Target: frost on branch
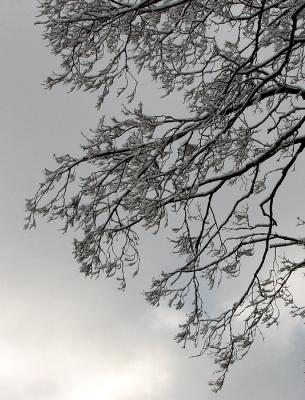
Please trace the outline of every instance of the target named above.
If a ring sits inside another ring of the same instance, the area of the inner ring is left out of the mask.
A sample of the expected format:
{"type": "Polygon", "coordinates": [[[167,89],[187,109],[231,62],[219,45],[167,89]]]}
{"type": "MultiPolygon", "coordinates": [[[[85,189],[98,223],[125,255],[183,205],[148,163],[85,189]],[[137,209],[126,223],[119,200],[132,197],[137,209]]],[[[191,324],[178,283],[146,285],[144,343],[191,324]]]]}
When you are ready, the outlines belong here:
{"type": "MultiPolygon", "coordinates": [[[[255,0],[230,2],[223,0],[155,0],[133,1],[95,0],[41,0],[39,23],[44,27],[44,36],[53,52],[62,58],[61,71],[48,78],[46,83],[49,88],[58,83],[68,84],[69,88],[96,91],[98,95],[98,107],[116,88],[118,96],[125,95],[129,106],[123,108],[121,117],[109,122],[103,117],[95,131],[91,132],[80,156],[65,155],[56,158],[58,165],[53,171],[45,170],[45,178],[34,197],[27,202],[27,227],[35,226],[35,216],[40,215],[63,222],[63,230],[80,229],[82,236],[74,241],[74,253],[83,273],[89,276],[103,274],[118,277],[124,289],[127,268],[137,273],[139,265],[138,228],[142,227],[155,233],[168,226],[172,229],[171,244],[179,256],[175,270],[162,265],[164,270],[146,293],[146,300],[156,306],[165,298],[172,307],[186,310],[186,319],[175,338],[181,343],[194,342],[199,355],[206,352],[213,357],[218,367],[218,375],[211,384],[215,392],[221,388],[229,367],[248,352],[260,328],[278,323],[281,305],[289,306],[292,316],[305,317],[304,307],[295,304],[287,282],[298,271],[304,271],[305,263],[292,260],[289,251],[291,246],[304,247],[304,237],[287,235],[282,229],[277,203],[281,191],[303,153],[305,145],[304,124],[304,89],[305,0],[255,0]],[[161,87],[161,94],[172,101],[170,94],[180,90],[188,110],[185,116],[155,115],[144,107],[132,104],[140,80],[139,75],[144,68],[161,87]],[[211,314],[204,296],[206,286],[213,290],[222,285],[224,277],[239,279],[245,269],[248,279],[223,310],[211,314]]],[[[302,229],[304,221],[300,215],[298,226],[302,229]]]]}

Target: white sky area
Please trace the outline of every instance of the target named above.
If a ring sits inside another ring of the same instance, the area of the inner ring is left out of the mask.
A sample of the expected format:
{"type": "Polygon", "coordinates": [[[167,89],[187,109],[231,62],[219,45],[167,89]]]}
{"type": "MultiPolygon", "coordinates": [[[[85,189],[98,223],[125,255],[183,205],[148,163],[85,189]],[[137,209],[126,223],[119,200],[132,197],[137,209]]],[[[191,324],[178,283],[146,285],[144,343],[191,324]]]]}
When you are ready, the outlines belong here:
{"type": "MultiPolygon", "coordinates": [[[[157,275],[164,264],[174,262],[166,242],[146,235],[142,243],[143,260],[139,277],[131,281],[125,293],[118,291],[114,280],[90,280],[80,274],[72,255],[72,236],[60,234],[56,226],[39,220],[37,231],[23,232],[24,199],[32,195],[42,177],[42,168],[55,166],[51,155],[77,152],[81,137],[80,133],[95,127],[101,113],[117,113],[119,101],[110,100],[101,111],[94,110],[96,95],[80,93],[67,94],[65,88],[56,88],[51,91],[44,90],[41,85],[46,76],[59,64],[42,41],[40,28],[34,26],[35,2],[31,0],[0,0],[0,132],[1,136],[0,175],[1,188],[0,215],[0,400],[183,400],[188,399],[223,400],[286,399],[304,400],[305,387],[304,378],[305,365],[304,326],[301,321],[292,320],[284,311],[281,325],[267,331],[264,341],[259,337],[248,356],[232,368],[222,391],[216,395],[210,392],[207,382],[211,377],[214,367],[208,357],[190,358],[191,350],[184,350],[173,341],[180,315],[164,306],[155,310],[145,303],[141,291],[148,286],[152,276],[157,275]]],[[[298,175],[297,185],[301,195],[293,197],[293,201],[304,201],[304,175],[298,175]]],[[[304,280],[298,280],[295,284],[299,299],[303,297],[304,280]]],[[[291,206],[287,195],[284,199],[283,212],[291,206]]],[[[147,93],[150,87],[148,83],[142,93],[147,93]]],[[[148,98],[153,101],[153,93],[148,98]]],[[[287,225],[291,223],[287,215],[287,225]]]]}

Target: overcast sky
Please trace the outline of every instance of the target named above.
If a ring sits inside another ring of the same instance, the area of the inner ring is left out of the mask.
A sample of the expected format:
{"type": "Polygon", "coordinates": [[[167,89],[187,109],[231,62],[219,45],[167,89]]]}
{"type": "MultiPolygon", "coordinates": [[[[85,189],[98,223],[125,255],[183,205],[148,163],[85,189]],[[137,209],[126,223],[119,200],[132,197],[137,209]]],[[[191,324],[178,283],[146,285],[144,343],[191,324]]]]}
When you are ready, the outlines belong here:
{"type": "MultiPolygon", "coordinates": [[[[80,131],[87,132],[90,127],[94,128],[101,113],[117,113],[117,103],[110,101],[99,113],[94,107],[96,96],[82,93],[67,94],[63,87],[46,92],[41,85],[47,75],[59,62],[50,55],[42,40],[39,28],[34,26],[35,0],[0,0],[0,124],[1,128],[0,167],[1,196],[0,205],[0,247],[0,399],[7,400],[176,400],[194,399],[249,400],[286,399],[304,400],[305,387],[304,378],[305,365],[304,326],[300,321],[292,320],[284,311],[281,325],[267,332],[264,341],[259,338],[248,356],[231,370],[223,390],[217,395],[211,393],[207,384],[214,367],[208,357],[190,358],[191,350],[182,350],[173,340],[181,315],[165,307],[156,310],[146,304],[140,291],[148,287],[152,275],[157,275],[164,262],[173,263],[175,259],[169,255],[169,249],[163,240],[145,235],[142,245],[143,260],[140,276],[130,283],[125,293],[116,290],[116,281],[86,279],[79,272],[72,255],[71,235],[62,236],[55,225],[40,220],[36,231],[23,232],[24,199],[33,195],[45,167],[53,168],[52,153],[77,152],[81,138],[80,131]]],[[[304,299],[304,281],[295,282],[298,299],[304,299]]],[[[302,175],[296,175],[296,180],[304,182],[302,175]]],[[[303,205],[304,193],[299,198],[303,205]]]]}

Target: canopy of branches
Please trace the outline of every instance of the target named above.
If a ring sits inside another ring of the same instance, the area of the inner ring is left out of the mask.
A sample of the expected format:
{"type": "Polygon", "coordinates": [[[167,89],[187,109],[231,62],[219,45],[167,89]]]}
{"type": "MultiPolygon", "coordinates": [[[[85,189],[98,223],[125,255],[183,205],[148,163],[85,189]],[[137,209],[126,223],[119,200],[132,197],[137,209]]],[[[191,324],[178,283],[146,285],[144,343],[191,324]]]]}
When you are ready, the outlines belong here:
{"type": "Polygon", "coordinates": [[[304,54],[305,42],[305,0],[62,0],[40,0],[39,24],[43,26],[44,36],[53,52],[62,58],[61,69],[46,80],[47,88],[59,83],[68,85],[69,89],[97,91],[99,107],[108,96],[116,94],[127,99],[120,119],[109,119],[102,117],[96,129],[90,134],[80,156],[64,155],[56,158],[57,169],[45,171],[45,179],[32,199],[27,201],[27,228],[35,225],[35,215],[47,216],[51,220],[62,219],[64,232],[73,227],[81,230],[82,236],[74,241],[74,254],[85,275],[116,275],[124,288],[127,269],[137,273],[139,263],[138,228],[142,227],[155,233],[167,225],[172,229],[171,243],[180,256],[174,269],[165,265],[146,293],[146,300],[156,306],[164,298],[177,309],[186,308],[186,319],[176,337],[179,342],[193,341],[200,353],[209,352],[218,366],[218,375],[211,383],[215,392],[221,388],[229,366],[247,353],[262,325],[269,326],[278,322],[280,303],[288,306],[294,316],[305,317],[305,309],[296,305],[287,283],[296,271],[304,269],[305,263],[295,261],[280,251],[288,246],[304,246],[305,240],[300,236],[287,236],[280,228],[280,216],[276,210],[278,194],[305,148],[304,122],[305,118],[304,54]],[[187,113],[178,117],[144,112],[145,106],[132,104],[141,80],[141,69],[149,72],[160,88],[160,93],[170,100],[178,89],[184,97],[187,113]],[[203,289],[208,285],[211,289],[226,276],[238,278],[250,257],[251,263],[239,292],[230,306],[213,315],[206,309],[203,289]]]}

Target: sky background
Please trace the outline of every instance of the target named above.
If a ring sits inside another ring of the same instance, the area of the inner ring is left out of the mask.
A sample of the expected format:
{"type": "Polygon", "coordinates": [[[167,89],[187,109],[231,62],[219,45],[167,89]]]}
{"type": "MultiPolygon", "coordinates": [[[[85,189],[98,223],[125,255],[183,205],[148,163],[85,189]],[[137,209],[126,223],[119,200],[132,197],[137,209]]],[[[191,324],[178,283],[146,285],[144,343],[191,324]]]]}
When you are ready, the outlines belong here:
{"type": "MultiPolygon", "coordinates": [[[[148,288],[152,275],[157,275],[164,264],[175,264],[164,239],[144,235],[142,242],[142,266],[138,278],[130,281],[124,294],[117,290],[117,281],[102,278],[98,280],[86,279],[79,272],[72,255],[72,235],[61,235],[56,226],[40,220],[36,231],[23,231],[24,199],[32,195],[42,177],[42,168],[55,166],[51,155],[79,152],[80,133],[95,127],[102,113],[110,115],[118,112],[118,102],[111,98],[100,112],[94,108],[96,98],[95,94],[73,93],[67,94],[65,88],[57,87],[51,91],[44,90],[41,83],[60,61],[54,58],[42,40],[40,28],[33,25],[37,13],[36,2],[31,0],[0,0],[0,132],[1,136],[0,159],[1,198],[0,203],[0,399],[7,400],[182,400],[188,399],[225,400],[304,399],[305,387],[304,377],[305,365],[304,326],[301,321],[292,320],[284,310],[280,326],[267,330],[264,341],[259,338],[247,357],[232,368],[222,391],[216,395],[211,392],[207,384],[215,367],[207,357],[189,358],[195,351],[183,349],[173,341],[181,315],[165,306],[154,309],[145,303],[141,290],[148,288]]],[[[282,210],[287,213],[287,229],[292,229],[289,209],[303,203],[305,189],[301,172],[295,175],[292,185],[283,195],[282,210]],[[288,200],[296,185],[304,192],[288,200]]],[[[145,101],[145,95],[152,85],[147,81],[138,97],[148,104],[158,101],[158,93],[152,91],[145,101]]],[[[304,301],[304,280],[294,281],[297,298],[304,301]]]]}

